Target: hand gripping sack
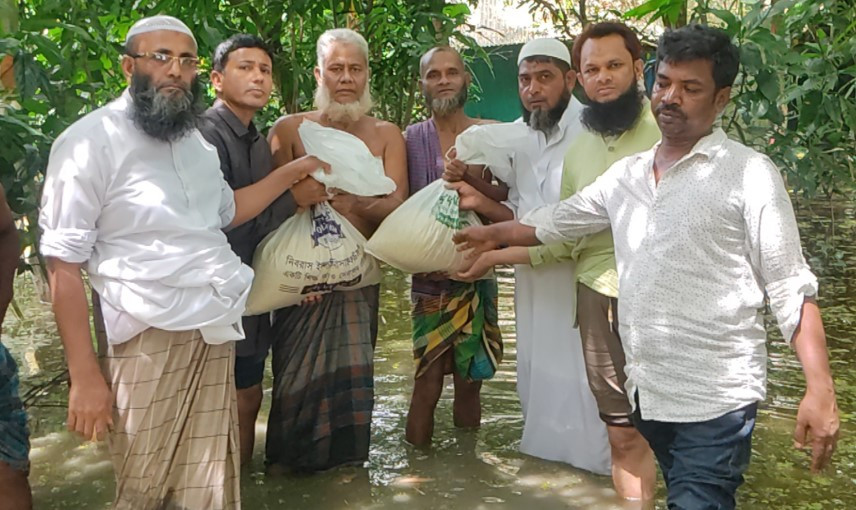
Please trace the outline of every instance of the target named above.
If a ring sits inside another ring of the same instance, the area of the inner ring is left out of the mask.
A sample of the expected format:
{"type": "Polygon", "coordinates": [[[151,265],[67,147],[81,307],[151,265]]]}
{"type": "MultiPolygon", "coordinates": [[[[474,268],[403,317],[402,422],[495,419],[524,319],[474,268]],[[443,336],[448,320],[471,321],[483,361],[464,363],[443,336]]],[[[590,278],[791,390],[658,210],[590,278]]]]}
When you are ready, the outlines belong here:
{"type": "Polygon", "coordinates": [[[390,214],[381,224],[366,245],[366,252],[406,273],[444,272],[452,276],[468,267],[466,252],[458,252],[452,238],[457,231],[470,226],[483,225],[478,215],[471,211],[460,211],[458,192],[445,187],[446,181],[438,179],[412,196],[390,214]]]}
{"type": "Polygon", "coordinates": [[[468,164],[477,165],[486,165],[497,178],[506,183],[513,182],[511,160],[513,154],[519,152],[526,147],[525,141],[529,135],[529,129],[527,125],[519,122],[511,123],[479,124],[471,126],[457,136],[455,144],[456,154],[456,159],[468,164]]]}
{"type": "Polygon", "coordinates": [[[381,276],[377,261],[363,251],[366,241],[362,234],[325,201],[291,217],[262,241],[256,251],[253,263],[255,276],[247,302],[245,315],[255,315],[298,304],[307,296],[339,290],[353,290],[379,283],[381,276]]]}

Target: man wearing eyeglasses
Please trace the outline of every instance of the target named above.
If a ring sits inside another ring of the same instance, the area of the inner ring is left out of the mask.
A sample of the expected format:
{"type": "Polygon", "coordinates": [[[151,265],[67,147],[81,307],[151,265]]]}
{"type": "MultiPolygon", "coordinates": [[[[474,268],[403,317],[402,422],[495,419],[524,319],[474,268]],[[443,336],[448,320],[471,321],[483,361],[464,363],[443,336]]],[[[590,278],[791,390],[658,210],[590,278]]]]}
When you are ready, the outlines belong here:
{"type": "Polygon", "coordinates": [[[129,31],[121,67],[130,85],[121,97],[72,124],[53,144],[47,171],[39,223],[43,231],[41,253],[47,258],[53,305],[68,364],[70,379],[68,428],[88,439],[107,438],[117,478],[115,509],[231,509],[240,507],[237,417],[234,377],[234,341],[244,338],[241,320],[253,273],[231,249],[223,232],[253,215],[235,196],[221,173],[217,150],[206,142],[195,126],[202,111],[202,97],[197,79],[197,44],[186,24],[165,15],[139,20],[129,31]],[[86,270],[94,295],[100,364],[93,350],[82,269],[86,270]]]}

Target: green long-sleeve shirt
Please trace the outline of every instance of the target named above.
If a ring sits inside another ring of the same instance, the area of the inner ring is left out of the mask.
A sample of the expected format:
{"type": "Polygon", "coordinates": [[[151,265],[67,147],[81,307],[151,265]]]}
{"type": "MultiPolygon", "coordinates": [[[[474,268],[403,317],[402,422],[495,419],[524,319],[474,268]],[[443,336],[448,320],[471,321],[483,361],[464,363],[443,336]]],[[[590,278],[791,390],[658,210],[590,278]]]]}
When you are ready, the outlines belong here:
{"type": "MultiPolygon", "coordinates": [[[[634,127],[617,137],[606,138],[589,130],[584,130],[570,145],[565,158],[560,196],[564,200],[593,182],[615,162],[625,157],[650,149],[661,137],[659,129],[646,99],[641,115],[634,127]]],[[[611,230],[605,230],[576,240],[562,243],[532,247],[529,252],[532,267],[560,262],[575,261],[576,280],[602,294],[612,297],[618,297],[618,279],[611,230]]]]}

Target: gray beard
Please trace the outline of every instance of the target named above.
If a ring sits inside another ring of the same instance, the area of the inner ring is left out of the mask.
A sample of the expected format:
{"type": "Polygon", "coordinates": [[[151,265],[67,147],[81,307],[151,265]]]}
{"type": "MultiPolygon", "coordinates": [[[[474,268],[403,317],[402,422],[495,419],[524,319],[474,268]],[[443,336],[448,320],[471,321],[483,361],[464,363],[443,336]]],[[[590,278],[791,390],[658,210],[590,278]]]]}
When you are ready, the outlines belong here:
{"type": "Polygon", "coordinates": [[[460,92],[452,97],[446,98],[434,98],[426,92],[425,95],[426,101],[433,115],[440,117],[447,116],[464,107],[468,97],[468,92],[465,86],[460,92]]]}
{"type": "Polygon", "coordinates": [[[136,126],[148,135],[156,139],[167,142],[179,140],[196,128],[199,117],[204,110],[201,86],[197,78],[193,80],[190,89],[181,94],[167,96],[161,93],[151,84],[151,80],[148,76],[140,74],[132,74],[130,92],[133,100],[132,119],[136,126]]]}
{"type": "Polygon", "coordinates": [[[551,137],[558,129],[558,124],[559,120],[550,115],[550,111],[540,110],[535,110],[530,117],[529,125],[532,129],[543,132],[547,138],[551,137]]]}
{"type": "Polygon", "coordinates": [[[558,130],[558,125],[567,108],[568,108],[572,97],[570,91],[565,91],[556,106],[548,110],[542,110],[540,109],[530,112],[523,107],[521,101],[521,107],[523,110],[523,119],[531,129],[543,132],[548,139],[558,130]]]}

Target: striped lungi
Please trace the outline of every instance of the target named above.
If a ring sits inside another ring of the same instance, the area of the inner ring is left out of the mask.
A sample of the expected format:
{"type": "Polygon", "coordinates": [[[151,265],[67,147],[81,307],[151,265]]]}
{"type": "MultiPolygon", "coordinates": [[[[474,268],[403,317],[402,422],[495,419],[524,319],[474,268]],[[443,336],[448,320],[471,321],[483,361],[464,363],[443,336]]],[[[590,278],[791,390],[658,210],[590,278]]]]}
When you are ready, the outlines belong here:
{"type": "Polygon", "coordinates": [[[171,332],[150,328],[127,342],[115,346],[102,343],[102,370],[115,395],[114,424],[108,442],[117,482],[116,498],[113,508],[119,510],[240,510],[239,463],[236,396],[234,381],[234,342],[211,346],[204,342],[199,331],[171,332]]]}
{"type": "Polygon", "coordinates": [[[357,290],[332,292],[324,295],[318,303],[281,309],[275,313],[272,367],[274,375],[271,409],[268,424],[266,448],[266,464],[294,471],[320,471],[346,464],[361,464],[368,459],[372,410],[374,402],[373,367],[373,352],[378,330],[379,287],[375,285],[357,290]]]}

